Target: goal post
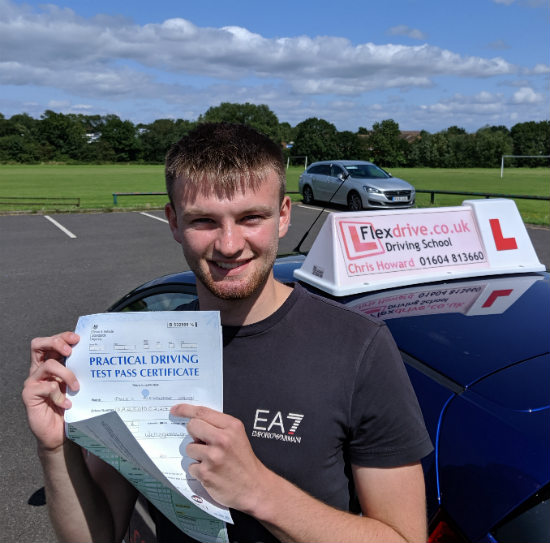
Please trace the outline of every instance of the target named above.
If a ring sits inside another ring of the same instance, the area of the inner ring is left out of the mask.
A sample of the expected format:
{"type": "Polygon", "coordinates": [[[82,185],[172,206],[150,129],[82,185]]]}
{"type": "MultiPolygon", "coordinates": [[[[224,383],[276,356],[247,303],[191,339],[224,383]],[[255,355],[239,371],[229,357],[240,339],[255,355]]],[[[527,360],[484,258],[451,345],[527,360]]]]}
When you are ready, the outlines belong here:
{"type": "Polygon", "coordinates": [[[531,159],[533,158],[537,159],[546,158],[546,159],[550,158],[550,155],[502,155],[501,160],[501,170],[500,177],[503,178],[504,166],[504,160],[507,158],[527,158],[531,159]]]}
{"type": "Polygon", "coordinates": [[[296,155],[297,156],[288,156],[287,161],[287,169],[288,169],[290,165],[300,165],[304,162],[304,170],[307,169],[308,163],[308,157],[309,156],[305,155],[300,156],[296,155]]]}

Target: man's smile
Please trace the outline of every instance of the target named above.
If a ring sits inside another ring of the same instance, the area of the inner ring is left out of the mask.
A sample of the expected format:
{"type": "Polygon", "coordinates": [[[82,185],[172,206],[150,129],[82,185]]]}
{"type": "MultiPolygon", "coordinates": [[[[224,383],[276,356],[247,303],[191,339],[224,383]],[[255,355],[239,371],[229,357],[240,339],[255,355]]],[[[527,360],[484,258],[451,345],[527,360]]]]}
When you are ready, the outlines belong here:
{"type": "Polygon", "coordinates": [[[226,270],[233,270],[237,268],[239,268],[249,263],[251,259],[246,259],[248,260],[243,260],[236,262],[218,261],[214,260],[210,261],[211,263],[220,268],[226,270]]]}

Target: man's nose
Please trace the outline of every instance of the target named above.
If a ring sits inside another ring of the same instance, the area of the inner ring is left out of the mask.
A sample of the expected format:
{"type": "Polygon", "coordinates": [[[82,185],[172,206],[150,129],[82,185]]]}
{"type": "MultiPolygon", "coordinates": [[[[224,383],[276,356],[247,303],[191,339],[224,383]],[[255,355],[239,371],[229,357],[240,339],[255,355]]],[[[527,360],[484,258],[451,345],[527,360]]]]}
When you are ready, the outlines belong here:
{"type": "Polygon", "coordinates": [[[219,233],[216,239],[215,247],[216,251],[223,255],[228,257],[236,255],[243,250],[244,244],[244,238],[238,226],[233,224],[228,224],[220,228],[219,233]]]}

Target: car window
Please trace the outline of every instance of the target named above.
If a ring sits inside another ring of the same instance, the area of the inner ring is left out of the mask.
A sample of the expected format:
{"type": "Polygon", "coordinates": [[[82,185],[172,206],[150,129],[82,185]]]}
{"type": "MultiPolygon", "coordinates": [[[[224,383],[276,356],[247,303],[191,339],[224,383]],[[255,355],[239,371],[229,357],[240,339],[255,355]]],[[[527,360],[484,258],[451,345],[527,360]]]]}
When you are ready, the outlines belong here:
{"type": "Polygon", "coordinates": [[[126,306],[117,310],[125,312],[154,311],[169,311],[174,310],[179,306],[190,302],[196,299],[196,295],[187,293],[175,292],[163,292],[130,300],[126,306]]]}
{"type": "Polygon", "coordinates": [[[337,177],[339,174],[343,174],[344,173],[342,168],[340,166],[336,165],[331,165],[331,174],[329,174],[333,177],[337,177]]]}
{"type": "Polygon", "coordinates": [[[390,176],[381,169],[374,165],[370,164],[355,164],[346,166],[346,168],[351,177],[356,178],[387,178],[390,176]]]}
{"type": "Polygon", "coordinates": [[[367,168],[368,173],[368,177],[373,178],[388,178],[388,175],[384,171],[377,167],[373,165],[368,165],[367,168]]]}
{"type": "Polygon", "coordinates": [[[313,174],[330,175],[330,165],[326,164],[320,164],[318,165],[312,166],[307,172],[313,174]]]}

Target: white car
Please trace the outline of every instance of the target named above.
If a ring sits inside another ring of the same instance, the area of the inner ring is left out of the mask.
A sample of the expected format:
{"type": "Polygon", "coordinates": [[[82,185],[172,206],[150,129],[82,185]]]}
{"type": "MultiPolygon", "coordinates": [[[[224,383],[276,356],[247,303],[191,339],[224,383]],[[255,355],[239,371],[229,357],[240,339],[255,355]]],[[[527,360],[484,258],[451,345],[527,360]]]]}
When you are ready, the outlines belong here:
{"type": "Polygon", "coordinates": [[[316,201],[344,205],[351,211],[374,208],[405,208],[412,207],[415,202],[415,190],[413,186],[404,180],[393,177],[388,173],[371,162],[361,161],[343,160],[339,161],[325,161],[312,163],[300,177],[299,182],[299,190],[305,203],[310,204],[316,201]]]}

